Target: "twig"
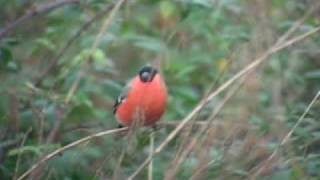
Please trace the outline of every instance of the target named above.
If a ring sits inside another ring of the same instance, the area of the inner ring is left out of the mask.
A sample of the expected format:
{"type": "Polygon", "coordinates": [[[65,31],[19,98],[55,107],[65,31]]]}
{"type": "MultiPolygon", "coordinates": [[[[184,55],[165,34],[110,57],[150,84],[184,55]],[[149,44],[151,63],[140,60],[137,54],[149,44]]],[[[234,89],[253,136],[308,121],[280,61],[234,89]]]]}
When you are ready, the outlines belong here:
{"type": "Polygon", "coordinates": [[[96,49],[98,46],[102,38],[102,36],[110,26],[112,22],[115,17],[116,14],[119,10],[121,6],[124,2],[126,0],[119,0],[116,4],[112,9],[112,11],[111,11],[109,16],[105,21],[100,30],[96,38],[95,39],[94,43],[92,45],[92,49],[96,49]]]}
{"type": "Polygon", "coordinates": [[[85,137],[75,141],[54,151],[48,154],[43,158],[36,163],[29,169],[21,175],[18,179],[19,180],[21,180],[25,178],[35,169],[47,161],[51,159],[55,156],[73,147],[83,143],[86,142],[90,141],[92,139],[103,136],[118,133],[123,132],[128,130],[127,126],[126,128],[125,126],[124,128],[108,130],[104,131],[91,135],[85,137]]]}
{"type": "Polygon", "coordinates": [[[240,87],[241,86],[242,86],[248,76],[247,74],[247,76],[241,79],[240,80],[229,92],[227,92],[225,96],[217,106],[214,110],[213,112],[208,119],[208,125],[206,126],[202,126],[195,136],[189,144],[181,154],[180,158],[177,161],[177,166],[179,167],[188,155],[196,145],[200,143],[199,140],[203,134],[210,129],[215,121],[214,121],[217,116],[221,110],[225,105],[238,91],[240,87]]]}
{"type": "MultiPolygon", "coordinates": [[[[53,143],[57,136],[59,136],[60,129],[63,118],[63,113],[61,108],[59,107],[57,107],[56,110],[56,120],[53,127],[50,131],[47,137],[46,138],[45,144],[49,144],[53,143]]],[[[41,175],[45,166],[41,166],[37,168],[30,174],[30,179],[36,180],[41,179],[41,175]]],[[[38,112],[39,113],[38,115],[40,119],[40,121],[43,121],[43,114],[39,112],[38,112]]],[[[45,154],[40,157],[37,159],[41,159],[46,156],[45,154]]],[[[42,141],[43,140],[39,141],[40,142],[38,143],[42,143],[42,141]]],[[[42,134],[41,132],[40,137],[42,134]]],[[[40,131],[42,131],[41,129],[40,131]]],[[[42,138],[41,136],[41,140],[42,138]]]]}
{"type": "Polygon", "coordinates": [[[117,180],[119,179],[119,175],[122,167],[121,166],[124,159],[126,153],[128,152],[132,145],[134,141],[134,139],[136,135],[136,133],[139,127],[141,127],[140,121],[141,122],[142,122],[140,118],[136,118],[132,121],[134,122],[129,126],[129,129],[127,135],[127,141],[123,148],[122,148],[120,157],[119,158],[117,164],[114,169],[113,171],[112,180],[117,180]]]}
{"type": "Polygon", "coordinates": [[[109,156],[111,155],[107,153],[107,154],[101,162],[100,165],[100,167],[97,167],[97,168],[95,172],[95,174],[92,179],[94,180],[97,179],[104,179],[102,178],[101,177],[104,165],[112,156],[109,156]]]}
{"type": "Polygon", "coordinates": [[[292,128],[286,135],[278,146],[273,152],[265,161],[261,162],[258,170],[252,175],[250,179],[256,179],[256,178],[263,170],[265,166],[265,164],[268,164],[275,156],[279,150],[279,148],[287,143],[295,130],[301,123],[304,119],[304,118],[310,110],[311,108],[319,97],[320,95],[320,91],[317,92],[319,93],[317,93],[309,104],[308,106],[295,124],[292,128]]]}
{"type": "Polygon", "coordinates": [[[197,176],[204,170],[213,164],[218,160],[216,159],[212,159],[214,160],[210,160],[206,165],[204,165],[197,169],[195,171],[190,178],[190,180],[194,180],[198,179],[197,176]]]}
{"type": "MultiPolygon", "coordinates": [[[[19,151],[16,163],[15,171],[14,175],[13,180],[17,179],[18,171],[19,171],[19,167],[21,159],[21,155],[22,153],[23,152],[19,151]]],[[[29,128],[27,132],[25,133],[22,141],[20,145],[20,148],[22,148],[25,143],[25,142],[27,138],[27,137],[32,130],[32,128],[29,128]]]]}
{"type": "MultiPolygon", "coordinates": [[[[95,40],[92,45],[91,49],[92,51],[96,49],[100,43],[102,36],[106,30],[110,27],[111,23],[115,17],[116,14],[119,10],[121,6],[124,2],[126,0],[119,0],[116,4],[112,9],[108,17],[104,22],[102,26],[99,31],[98,35],[96,36],[95,40]]],[[[84,67],[86,67],[88,65],[88,61],[91,57],[91,55],[87,58],[89,59],[80,65],[82,65],[76,79],[75,80],[72,84],[70,89],[68,92],[66,100],[65,98],[66,103],[68,103],[71,99],[75,93],[82,78],[85,74],[84,67]]]]}
{"type": "Polygon", "coordinates": [[[59,133],[63,118],[64,114],[63,109],[61,107],[57,106],[55,111],[56,116],[56,120],[53,127],[50,132],[48,136],[47,135],[46,143],[49,144],[54,142],[54,141],[57,137],[59,133]]]}
{"type": "Polygon", "coordinates": [[[19,117],[19,111],[18,109],[19,105],[19,101],[15,92],[15,91],[9,93],[10,99],[10,109],[9,118],[10,120],[9,127],[13,134],[19,131],[20,122],[19,117]]]}
{"type": "Polygon", "coordinates": [[[198,106],[196,106],[192,112],[188,114],[188,115],[179,125],[167,138],[156,150],[156,152],[160,152],[177,134],[192,118],[192,117],[200,111],[205,105],[208,102],[227,88],[233,83],[240,78],[246,74],[250,72],[259,65],[266,59],[271,55],[295,43],[300,41],[313,34],[320,30],[320,27],[317,27],[317,28],[297,37],[292,39],[281,45],[272,47],[264,54],[260,57],[255,60],[251,63],[245,68],[239,72],[226,82],[222,85],[215,91],[208,96],[208,98],[201,102],[200,102],[198,106]]]}
{"type": "MultiPolygon", "coordinates": [[[[154,149],[154,132],[153,130],[150,134],[150,157],[152,157],[154,149]]],[[[153,180],[153,162],[152,160],[149,164],[148,169],[148,180],[153,180]]]]}
{"type": "Polygon", "coordinates": [[[44,78],[55,69],[58,63],[58,62],[65,53],[71,46],[81,35],[84,31],[85,31],[96,21],[101,18],[107,13],[115,6],[113,5],[107,5],[105,9],[100,12],[99,12],[93,17],[86,21],[78,30],[67,42],[59,51],[57,55],[48,61],[50,61],[50,63],[46,69],[42,72],[38,79],[35,80],[35,86],[39,86],[42,82],[43,78],[44,78]]]}
{"type": "MultiPolygon", "coordinates": [[[[129,145],[126,145],[126,147],[122,149],[118,160],[117,163],[117,164],[114,169],[113,171],[112,180],[115,180],[120,179],[118,178],[121,167],[121,163],[122,163],[126,153],[127,148],[128,150],[129,145]]],[[[131,142],[131,137],[129,137],[128,144],[131,142]]]]}
{"type": "MultiPolygon", "coordinates": [[[[206,125],[202,126],[199,127],[194,136],[195,137],[186,137],[188,138],[187,142],[189,143],[187,144],[183,144],[180,146],[181,152],[176,153],[176,157],[172,162],[173,167],[169,169],[168,173],[166,173],[166,179],[174,179],[174,177],[179,169],[180,166],[185,159],[191,152],[198,143],[200,143],[201,135],[205,133],[205,131],[211,128],[212,128],[213,124],[217,123],[217,121],[214,121],[216,116],[217,116],[220,111],[224,106],[229,99],[237,92],[240,86],[244,81],[244,78],[228,92],[217,105],[214,109],[211,115],[207,118],[206,125]]],[[[194,122],[190,125],[192,126],[197,122],[194,122]]]]}
{"type": "MultiPolygon", "coordinates": [[[[319,7],[320,3],[317,4],[311,8],[310,9],[304,16],[295,22],[289,30],[278,39],[275,46],[280,45],[294,33],[302,24],[306,19],[308,17],[319,7]]],[[[200,168],[200,169],[195,172],[195,174],[189,179],[194,179],[198,173],[202,171],[203,167],[200,168]]],[[[211,163],[209,163],[204,167],[208,167],[211,163]]]]}
{"type": "Polygon", "coordinates": [[[70,101],[78,88],[81,80],[84,75],[84,71],[80,70],[80,71],[77,76],[75,80],[72,84],[70,89],[69,90],[65,99],[65,104],[69,104],[70,101]]]}
{"type": "MultiPolygon", "coordinates": [[[[184,119],[167,137],[156,149],[153,155],[154,156],[162,151],[164,147],[166,147],[168,143],[172,141],[173,139],[194,116],[195,115],[211,100],[227,88],[237,80],[242,77],[246,74],[250,72],[259,65],[266,59],[270,56],[277,52],[286,48],[302,40],[319,31],[320,27],[318,27],[310,31],[292,39],[280,45],[277,43],[274,45],[267,51],[261,56],[255,60],[239,72],[226,82],[220,86],[217,90],[213,92],[205,99],[200,102],[184,119]]],[[[132,179],[141,172],[142,169],[151,161],[152,157],[148,157],[128,179],[132,179]]]]}
{"type": "Polygon", "coordinates": [[[24,22],[40,14],[47,13],[62,6],[67,5],[78,3],[81,2],[78,0],[55,0],[57,1],[42,3],[44,4],[36,5],[35,7],[31,7],[25,14],[14,21],[10,23],[0,31],[0,40],[4,37],[11,31],[19,25],[24,22]]]}
{"type": "Polygon", "coordinates": [[[40,109],[36,107],[31,103],[30,108],[31,106],[32,113],[34,117],[34,118],[37,122],[37,127],[36,129],[38,137],[38,144],[42,144],[43,140],[44,123],[44,116],[40,109]]]}
{"type": "MultiPolygon", "coordinates": [[[[226,123],[220,122],[219,121],[219,120],[211,122],[206,120],[197,120],[191,124],[193,125],[191,126],[195,126],[196,128],[200,128],[204,126],[206,127],[215,126],[222,126],[226,123]]],[[[174,121],[169,121],[159,122],[157,125],[157,126],[167,128],[171,127],[175,127],[179,125],[182,122],[178,120],[172,120],[174,121]]],[[[234,126],[241,127],[247,127],[247,126],[240,123],[232,123],[237,125],[234,126]]],[[[252,127],[252,129],[256,129],[256,127],[252,127]]]]}
{"type": "Polygon", "coordinates": [[[278,39],[277,44],[279,44],[279,45],[293,34],[302,24],[309,16],[319,8],[320,4],[320,2],[318,2],[318,3],[311,7],[300,19],[295,22],[292,26],[283,36],[278,39]]]}
{"type": "MultiPolygon", "coordinates": [[[[10,139],[3,142],[0,142],[0,149],[9,148],[10,148],[17,145],[17,144],[23,140],[24,136],[24,134],[19,134],[21,133],[17,134],[15,139],[10,139]]],[[[2,138],[1,140],[3,141],[2,138]]],[[[0,162],[1,164],[1,160],[0,162]]]]}

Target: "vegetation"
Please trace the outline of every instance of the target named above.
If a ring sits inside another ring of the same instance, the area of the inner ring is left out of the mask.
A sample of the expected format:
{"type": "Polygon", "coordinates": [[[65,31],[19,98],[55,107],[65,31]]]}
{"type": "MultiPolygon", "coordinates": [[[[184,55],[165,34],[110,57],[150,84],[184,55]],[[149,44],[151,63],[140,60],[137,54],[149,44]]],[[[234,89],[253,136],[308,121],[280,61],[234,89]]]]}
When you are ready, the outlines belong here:
{"type": "Polygon", "coordinates": [[[245,1],[231,0],[165,0],[161,1],[133,0],[57,0],[53,1],[27,0],[0,0],[0,168],[0,179],[17,179],[27,172],[30,179],[124,179],[136,174],[136,179],[308,179],[320,179],[320,103],[319,99],[320,81],[320,35],[319,31],[320,17],[320,4],[318,0],[249,0],[245,1]],[[160,60],[170,96],[167,110],[153,135],[151,128],[140,128],[131,134],[120,133],[112,111],[113,102],[122,90],[127,80],[134,76],[142,65],[150,63],[156,59],[160,60]],[[155,149],[155,154],[150,159],[150,149],[155,149]],[[152,162],[141,169],[142,162],[152,162]],[[102,131],[105,135],[91,136],[102,131]],[[154,144],[149,140],[154,134],[154,144]]]}

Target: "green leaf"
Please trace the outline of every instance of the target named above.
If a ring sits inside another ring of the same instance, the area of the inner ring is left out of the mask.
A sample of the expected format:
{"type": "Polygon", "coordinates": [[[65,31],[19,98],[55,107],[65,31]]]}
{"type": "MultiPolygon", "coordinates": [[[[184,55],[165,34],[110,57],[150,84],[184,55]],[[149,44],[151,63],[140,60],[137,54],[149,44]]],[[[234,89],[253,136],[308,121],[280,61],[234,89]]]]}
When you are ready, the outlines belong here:
{"type": "Polygon", "coordinates": [[[42,46],[52,51],[56,51],[57,46],[56,48],[56,46],[50,39],[46,38],[38,38],[36,41],[36,43],[40,46],[42,46]]]}
{"type": "Polygon", "coordinates": [[[146,36],[140,36],[142,35],[134,37],[129,37],[130,39],[128,40],[132,40],[134,45],[137,47],[148,50],[158,52],[162,52],[166,49],[165,46],[161,40],[152,37],[146,36]]]}
{"type": "Polygon", "coordinates": [[[76,121],[79,122],[92,119],[94,115],[94,113],[92,107],[86,104],[81,104],[74,106],[70,112],[68,113],[67,118],[68,119],[72,121],[76,121]]]}
{"type": "Polygon", "coordinates": [[[5,68],[6,68],[7,64],[12,61],[13,57],[10,49],[5,47],[1,47],[0,50],[0,69],[5,68]]]}
{"type": "Polygon", "coordinates": [[[171,16],[175,13],[176,10],[177,12],[175,4],[171,1],[162,1],[160,4],[160,13],[161,13],[163,17],[167,18],[171,16]]]}
{"type": "Polygon", "coordinates": [[[270,179],[275,180],[289,180],[291,176],[291,170],[289,169],[284,169],[286,170],[281,170],[274,173],[270,178],[270,179]]]}

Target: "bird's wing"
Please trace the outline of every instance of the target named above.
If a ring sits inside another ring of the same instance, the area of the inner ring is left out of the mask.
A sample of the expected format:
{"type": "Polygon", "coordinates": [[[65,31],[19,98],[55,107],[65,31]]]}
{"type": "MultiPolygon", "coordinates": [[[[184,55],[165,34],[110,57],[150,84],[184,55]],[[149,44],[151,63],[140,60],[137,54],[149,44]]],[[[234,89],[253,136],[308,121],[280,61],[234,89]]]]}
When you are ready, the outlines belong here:
{"type": "Polygon", "coordinates": [[[131,84],[132,80],[131,81],[127,83],[123,90],[116,100],[113,106],[113,113],[114,115],[117,111],[117,109],[119,106],[121,104],[126,100],[128,93],[131,88],[131,84]]]}

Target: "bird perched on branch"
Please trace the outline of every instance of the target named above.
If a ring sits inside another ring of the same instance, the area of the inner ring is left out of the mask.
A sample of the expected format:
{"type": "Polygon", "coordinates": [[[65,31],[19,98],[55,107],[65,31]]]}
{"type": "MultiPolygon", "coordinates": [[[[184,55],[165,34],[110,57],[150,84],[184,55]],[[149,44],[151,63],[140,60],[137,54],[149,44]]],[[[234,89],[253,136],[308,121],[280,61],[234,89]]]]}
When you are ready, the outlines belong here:
{"type": "Polygon", "coordinates": [[[114,105],[113,113],[114,113],[117,119],[120,124],[119,127],[125,126],[129,126],[133,125],[133,123],[141,125],[150,126],[154,126],[156,122],[160,119],[164,112],[166,107],[167,99],[167,92],[165,83],[158,70],[154,67],[150,65],[146,65],[140,69],[139,73],[128,83],[123,92],[117,99],[114,105]]]}

